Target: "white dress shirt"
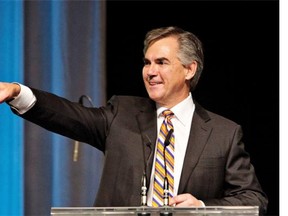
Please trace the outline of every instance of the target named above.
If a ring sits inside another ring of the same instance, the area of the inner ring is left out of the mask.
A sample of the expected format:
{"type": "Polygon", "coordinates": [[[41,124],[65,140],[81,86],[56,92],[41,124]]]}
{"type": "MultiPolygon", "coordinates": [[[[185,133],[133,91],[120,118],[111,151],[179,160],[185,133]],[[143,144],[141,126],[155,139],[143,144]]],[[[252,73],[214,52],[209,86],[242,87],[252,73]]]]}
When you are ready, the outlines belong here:
{"type": "MultiPolygon", "coordinates": [[[[170,109],[174,113],[174,117],[171,119],[174,129],[175,142],[174,143],[174,196],[178,194],[179,183],[183,165],[186,150],[188,142],[193,114],[195,109],[195,105],[193,101],[191,92],[188,97],[178,104],[170,109]]],[[[154,175],[155,167],[154,169],[155,164],[156,154],[154,154],[154,160],[150,180],[150,184],[148,194],[148,198],[147,202],[148,206],[152,206],[152,200],[154,185],[153,187],[154,179],[154,175]]],[[[157,107],[157,117],[158,115],[157,124],[157,134],[159,134],[161,125],[164,119],[161,113],[168,108],[162,107],[157,107]]]]}

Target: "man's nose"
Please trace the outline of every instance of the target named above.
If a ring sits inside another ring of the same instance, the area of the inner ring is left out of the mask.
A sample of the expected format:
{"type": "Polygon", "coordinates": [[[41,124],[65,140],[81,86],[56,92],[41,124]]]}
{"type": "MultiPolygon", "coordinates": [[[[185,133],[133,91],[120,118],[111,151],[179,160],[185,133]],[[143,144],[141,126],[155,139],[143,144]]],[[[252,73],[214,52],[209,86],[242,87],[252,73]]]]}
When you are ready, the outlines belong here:
{"type": "Polygon", "coordinates": [[[149,68],[148,69],[147,74],[150,76],[154,76],[158,74],[158,68],[157,64],[151,64],[149,68]]]}

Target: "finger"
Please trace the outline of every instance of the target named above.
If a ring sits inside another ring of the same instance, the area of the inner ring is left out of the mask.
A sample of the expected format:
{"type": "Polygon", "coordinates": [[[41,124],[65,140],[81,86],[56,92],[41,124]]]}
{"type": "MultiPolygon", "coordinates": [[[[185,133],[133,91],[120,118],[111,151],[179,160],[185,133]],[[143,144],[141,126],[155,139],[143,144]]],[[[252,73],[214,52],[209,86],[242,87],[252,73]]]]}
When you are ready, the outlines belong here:
{"type": "Polygon", "coordinates": [[[169,203],[172,205],[176,204],[176,205],[185,201],[187,198],[186,194],[182,194],[178,195],[172,198],[169,203]]]}

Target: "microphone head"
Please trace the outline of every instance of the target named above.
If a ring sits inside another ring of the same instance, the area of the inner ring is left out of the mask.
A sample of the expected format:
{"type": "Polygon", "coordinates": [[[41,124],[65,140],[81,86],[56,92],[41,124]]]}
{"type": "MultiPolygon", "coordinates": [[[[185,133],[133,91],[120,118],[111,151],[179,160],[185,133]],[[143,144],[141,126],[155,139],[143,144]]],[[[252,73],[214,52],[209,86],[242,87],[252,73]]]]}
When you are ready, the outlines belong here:
{"type": "Polygon", "coordinates": [[[164,146],[167,147],[170,143],[171,136],[174,131],[173,128],[171,129],[170,130],[168,133],[164,142],[164,146]]]}

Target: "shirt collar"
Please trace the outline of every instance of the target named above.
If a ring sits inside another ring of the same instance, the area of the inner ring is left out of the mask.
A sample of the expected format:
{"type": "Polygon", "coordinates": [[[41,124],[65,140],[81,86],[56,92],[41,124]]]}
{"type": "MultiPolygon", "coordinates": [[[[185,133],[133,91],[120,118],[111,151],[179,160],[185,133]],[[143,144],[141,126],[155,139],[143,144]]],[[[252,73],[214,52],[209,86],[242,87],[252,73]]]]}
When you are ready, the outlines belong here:
{"type": "MultiPolygon", "coordinates": [[[[191,92],[190,91],[188,97],[170,109],[173,112],[175,116],[184,126],[190,123],[188,117],[194,112],[195,106],[192,96],[191,92]]],[[[161,117],[161,113],[168,108],[165,107],[161,107],[157,105],[157,116],[158,118],[161,117]]]]}

